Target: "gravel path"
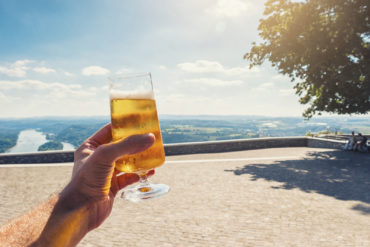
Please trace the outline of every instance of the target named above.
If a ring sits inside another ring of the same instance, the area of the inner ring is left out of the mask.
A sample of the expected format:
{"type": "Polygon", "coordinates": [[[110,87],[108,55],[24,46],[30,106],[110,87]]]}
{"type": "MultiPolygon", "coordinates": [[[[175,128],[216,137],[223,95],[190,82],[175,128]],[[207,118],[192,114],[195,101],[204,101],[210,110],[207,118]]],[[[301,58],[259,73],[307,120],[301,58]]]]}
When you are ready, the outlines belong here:
{"type": "MultiPolygon", "coordinates": [[[[171,185],[171,192],[164,197],[140,203],[130,203],[117,198],[110,218],[100,227],[86,236],[79,246],[267,246],[370,246],[370,155],[326,149],[302,148],[276,148],[225,153],[173,156],[167,157],[167,163],[156,171],[152,181],[171,185]]],[[[70,177],[72,166],[58,167],[52,166],[36,167],[0,167],[0,224],[4,224],[7,220],[20,214],[35,204],[46,199],[49,194],[61,189],[70,177]]]]}

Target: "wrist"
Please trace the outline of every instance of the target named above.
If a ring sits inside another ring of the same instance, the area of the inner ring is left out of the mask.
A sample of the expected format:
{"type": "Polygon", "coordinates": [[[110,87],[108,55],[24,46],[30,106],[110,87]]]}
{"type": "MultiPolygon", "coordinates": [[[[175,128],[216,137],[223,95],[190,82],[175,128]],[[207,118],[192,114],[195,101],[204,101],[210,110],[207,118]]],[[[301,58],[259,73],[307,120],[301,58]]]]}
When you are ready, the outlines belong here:
{"type": "Polygon", "coordinates": [[[61,209],[62,210],[71,211],[79,209],[84,207],[88,207],[89,202],[89,198],[82,193],[79,192],[79,188],[75,186],[71,182],[60,192],[58,202],[56,206],[60,207],[61,209]]]}
{"type": "Polygon", "coordinates": [[[98,199],[87,195],[90,194],[85,191],[81,192],[81,186],[74,184],[72,180],[59,195],[58,203],[55,206],[55,210],[63,214],[72,214],[76,216],[79,220],[83,222],[86,233],[100,225],[98,218],[100,212],[97,205],[98,203],[98,199]]]}

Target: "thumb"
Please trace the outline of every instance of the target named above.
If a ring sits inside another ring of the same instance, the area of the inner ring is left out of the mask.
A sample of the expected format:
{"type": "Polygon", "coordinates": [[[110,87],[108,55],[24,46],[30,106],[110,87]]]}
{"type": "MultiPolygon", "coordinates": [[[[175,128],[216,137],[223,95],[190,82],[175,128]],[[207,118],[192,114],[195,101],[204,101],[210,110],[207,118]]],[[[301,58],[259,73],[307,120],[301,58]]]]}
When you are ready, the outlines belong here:
{"type": "Polygon", "coordinates": [[[155,140],[155,136],[151,133],[140,135],[134,135],[127,138],[121,141],[114,143],[105,144],[98,147],[94,154],[98,157],[95,157],[105,163],[111,164],[120,157],[126,155],[135,154],[143,151],[152,146],[155,140]]]}

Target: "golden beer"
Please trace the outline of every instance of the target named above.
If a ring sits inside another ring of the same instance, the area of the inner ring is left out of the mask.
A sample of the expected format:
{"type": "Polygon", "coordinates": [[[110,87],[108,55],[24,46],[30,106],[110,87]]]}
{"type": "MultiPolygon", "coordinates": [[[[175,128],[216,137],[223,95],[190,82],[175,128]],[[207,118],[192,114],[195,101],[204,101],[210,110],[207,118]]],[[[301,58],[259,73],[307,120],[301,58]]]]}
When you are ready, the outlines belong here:
{"type": "Polygon", "coordinates": [[[153,89],[152,78],[150,73],[134,73],[136,74],[117,75],[109,78],[109,86],[113,143],[119,141],[133,135],[152,133],[155,135],[155,141],[152,146],[142,152],[136,154],[121,156],[115,163],[115,168],[119,171],[127,173],[136,173],[140,178],[139,183],[133,187],[126,188],[121,195],[122,198],[131,201],[136,202],[158,197],[164,195],[169,192],[170,188],[167,184],[156,184],[150,183],[147,179],[147,172],[163,164],[165,160],[165,154],[161,135],[153,89]]]}
{"type": "Polygon", "coordinates": [[[160,129],[157,113],[155,100],[149,97],[147,98],[136,98],[133,96],[128,98],[112,97],[111,95],[110,103],[111,111],[112,133],[113,141],[121,140],[132,135],[151,133],[155,134],[155,142],[151,147],[141,153],[123,156],[115,162],[115,168],[121,172],[132,173],[143,173],[159,166],[163,164],[165,160],[165,154],[160,129]]]}

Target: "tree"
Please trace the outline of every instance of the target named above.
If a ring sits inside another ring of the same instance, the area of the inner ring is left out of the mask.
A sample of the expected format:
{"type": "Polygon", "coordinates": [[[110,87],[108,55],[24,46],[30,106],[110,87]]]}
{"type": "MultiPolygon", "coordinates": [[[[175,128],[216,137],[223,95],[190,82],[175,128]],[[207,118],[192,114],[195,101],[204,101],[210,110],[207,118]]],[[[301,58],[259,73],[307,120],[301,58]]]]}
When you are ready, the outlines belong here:
{"type": "Polygon", "coordinates": [[[260,21],[258,29],[262,42],[258,44],[253,42],[250,51],[243,56],[250,62],[250,67],[260,65],[267,59],[281,73],[287,75],[296,83],[294,87],[301,103],[309,105],[303,114],[306,118],[310,118],[314,115],[326,112],[341,114],[366,114],[370,109],[370,0],[308,0],[302,1],[280,0],[268,0],[265,5],[264,17],[260,21]]]}
{"type": "Polygon", "coordinates": [[[62,150],[63,148],[63,144],[61,142],[55,141],[50,141],[48,142],[47,142],[38,147],[38,151],[57,150],[62,150]]]}

